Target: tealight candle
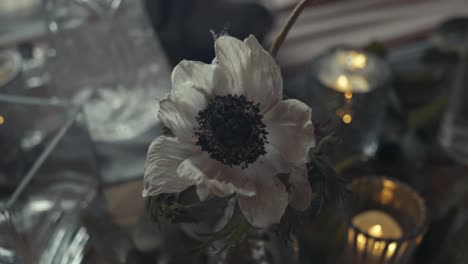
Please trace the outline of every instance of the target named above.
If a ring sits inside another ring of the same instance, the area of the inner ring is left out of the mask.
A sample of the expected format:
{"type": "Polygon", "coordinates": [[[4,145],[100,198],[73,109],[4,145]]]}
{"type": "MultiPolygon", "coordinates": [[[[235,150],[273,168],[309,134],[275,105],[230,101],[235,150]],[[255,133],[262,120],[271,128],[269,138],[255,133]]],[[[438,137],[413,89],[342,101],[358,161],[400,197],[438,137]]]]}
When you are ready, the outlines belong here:
{"type": "Polygon", "coordinates": [[[376,210],[370,210],[359,214],[354,217],[352,221],[354,226],[362,230],[366,230],[368,233],[370,235],[377,238],[398,239],[402,237],[402,231],[401,227],[393,217],[386,213],[382,211],[376,210]]]}
{"type": "MultiPolygon", "coordinates": [[[[361,230],[365,231],[368,235],[374,239],[400,239],[403,233],[402,228],[392,216],[382,211],[376,210],[369,210],[356,215],[352,220],[353,225],[361,230]]],[[[367,239],[363,234],[359,234],[357,240],[357,249],[361,251],[365,251],[369,257],[369,260],[380,257],[384,249],[384,244],[377,242],[371,247],[367,247],[366,241],[367,239]]],[[[396,243],[390,243],[387,250],[385,258],[390,259],[395,252],[396,247],[396,243]]]]}
{"type": "Polygon", "coordinates": [[[319,80],[329,88],[342,93],[365,93],[369,92],[376,87],[375,83],[379,81],[384,76],[385,72],[377,72],[382,69],[378,68],[377,58],[360,51],[350,50],[337,50],[328,61],[323,62],[323,67],[319,70],[318,75],[319,80]]]}

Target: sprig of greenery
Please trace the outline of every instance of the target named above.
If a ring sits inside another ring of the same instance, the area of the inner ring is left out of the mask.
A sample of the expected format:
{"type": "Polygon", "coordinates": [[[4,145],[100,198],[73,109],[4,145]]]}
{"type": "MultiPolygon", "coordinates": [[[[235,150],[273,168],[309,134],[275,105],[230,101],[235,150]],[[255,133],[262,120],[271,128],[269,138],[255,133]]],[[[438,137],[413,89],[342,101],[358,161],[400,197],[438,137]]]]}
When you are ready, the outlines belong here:
{"type": "Polygon", "coordinates": [[[314,190],[317,194],[317,200],[312,205],[312,210],[315,205],[316,213],[317,215],[322,211],[323,207],[328,205],[330,203],[338,202],[343,200],[346,193],[346,181],[338,173],[336,169],[329,161],[323,151],[327,145],[336,143],[337,139],[335,134],[331,133],[321,139],[316,148],[312,149],[309,154],[311,160],[307,165],[309,181],[314,188],[314,190]]]}

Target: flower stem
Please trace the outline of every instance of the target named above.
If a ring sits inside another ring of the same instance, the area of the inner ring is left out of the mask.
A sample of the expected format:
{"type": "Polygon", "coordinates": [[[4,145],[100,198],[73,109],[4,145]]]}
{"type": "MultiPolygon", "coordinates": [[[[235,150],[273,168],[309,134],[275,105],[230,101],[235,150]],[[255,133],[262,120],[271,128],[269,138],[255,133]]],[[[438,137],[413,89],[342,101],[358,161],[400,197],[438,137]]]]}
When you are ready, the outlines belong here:
{"type": "Polygon", "coordinates": [[[275,57],[280,47],[286,38],[291,28],[303,10],[311,1],[312,0],[301,0],[296,6],[292,12],[278,35],[272,45],[269,52],[273,57],[275,57]]]}

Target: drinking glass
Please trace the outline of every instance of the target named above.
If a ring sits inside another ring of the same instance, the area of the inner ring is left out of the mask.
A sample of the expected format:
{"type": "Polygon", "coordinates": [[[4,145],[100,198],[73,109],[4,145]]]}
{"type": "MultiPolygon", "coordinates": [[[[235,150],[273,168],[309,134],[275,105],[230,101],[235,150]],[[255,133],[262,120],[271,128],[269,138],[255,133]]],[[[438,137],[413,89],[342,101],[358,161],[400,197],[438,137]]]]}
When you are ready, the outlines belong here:
{"type": "Polygon", "coordinates": [[[94,153],[90,138],[83,120],[83,114],[79,108],[57,100],[45,100],[41,99],[0,95],[0,144],[2,152],[0,171],[0,263],[79,263],[83,257],[89,240],[89,236],[79,220],[80,211],[94,198],[99,183],[94,153]]]}
{"type": "Polygon", "coordinates": [[[75,102],[84,104],[84,109],[92,138],[99,141],[116,141],[132,139],[148,130],[158,122],[156,115],[158,109],[157,98],[170,90],[170,71],[165,57],[144,12],[142,1],[138,0],[46,0],[47,25],[51,48],[49,62],[53,93],[59,97],[71,99],[75,102]]]}

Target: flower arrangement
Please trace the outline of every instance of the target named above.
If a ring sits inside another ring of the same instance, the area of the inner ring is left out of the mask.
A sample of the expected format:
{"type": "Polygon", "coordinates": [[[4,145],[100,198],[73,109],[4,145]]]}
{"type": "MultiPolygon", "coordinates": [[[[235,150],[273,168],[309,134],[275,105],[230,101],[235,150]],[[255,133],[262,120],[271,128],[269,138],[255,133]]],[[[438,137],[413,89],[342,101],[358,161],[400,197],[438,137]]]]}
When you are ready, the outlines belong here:
{"type": "Polygon", "coordinates": [[[211,64],[183,60],[172,71],[172,91],[159,100],[160,107],[158,115],[165,127],[165,133],[153,141],[149,147],[145,169],[143,197],[149,197],[149,209],[155,218],[178,222],[191,222],[204,221],[217,206],[224,208],[229,201],[234,201],[236,209],[227,223],[202,244],[206,245],[214,241],[226,239],[225,248],[237,243],[250,228],[268,229],[276,226],[289,231],[292,223],[301,218],[313,217],[317,210],[311,206],[313,200],[324,201],[325,192],[314,193],[312,186],[319,182],[313,179],[319,174],[324,182],[335,174],[320,156],[320,147],[327,137],[316,147],[316,127],[312,121],[312,109],[297,99],[283,99],[283,81],[280,69],[274,57],[300,12],[311,1],[303,0],[297,6],[268,53],[252,35],[243,41],[229,36],[219,36],[214,43],[216,56],[211,64]],[[195,192],[197,198],[188,203],[180,198],[187,192],[195,192]]]}

